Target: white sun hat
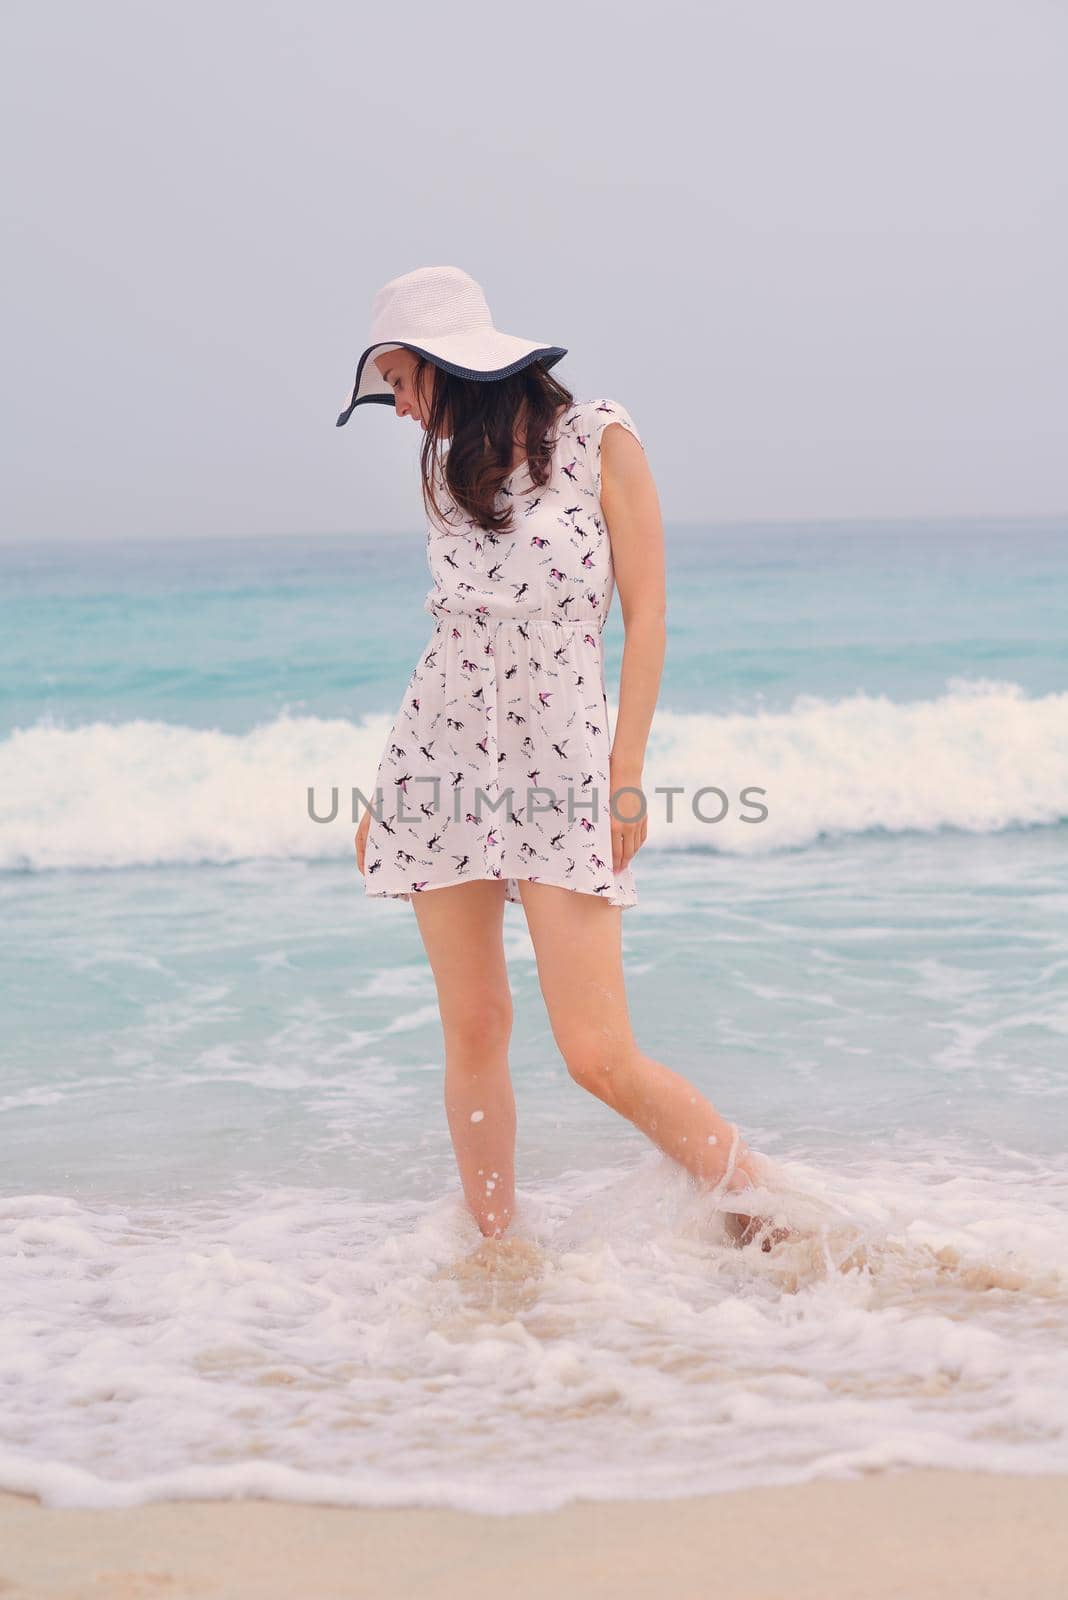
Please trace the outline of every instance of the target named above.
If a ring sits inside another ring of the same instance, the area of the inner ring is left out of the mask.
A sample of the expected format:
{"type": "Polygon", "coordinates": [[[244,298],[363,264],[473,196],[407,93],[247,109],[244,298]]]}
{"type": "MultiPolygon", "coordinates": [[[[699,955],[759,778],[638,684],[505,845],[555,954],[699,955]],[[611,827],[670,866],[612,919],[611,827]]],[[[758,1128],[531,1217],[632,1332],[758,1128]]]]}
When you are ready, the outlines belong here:
{"type": "Polygon", "coordinates": [[[335,425],[344,426],[356,406],[370,402],[394,404],[394,393],[370,358],[398,348],[409,348],[455,376],[477,380],[504,379],[538,360],[548,369],[568,353],[566,348],[501,332],[494,327],[483,289],[468,273],[454,266],[420,267],[383,285],[374,298],[369,344],[359,359],[354,386],[335,425]]]}

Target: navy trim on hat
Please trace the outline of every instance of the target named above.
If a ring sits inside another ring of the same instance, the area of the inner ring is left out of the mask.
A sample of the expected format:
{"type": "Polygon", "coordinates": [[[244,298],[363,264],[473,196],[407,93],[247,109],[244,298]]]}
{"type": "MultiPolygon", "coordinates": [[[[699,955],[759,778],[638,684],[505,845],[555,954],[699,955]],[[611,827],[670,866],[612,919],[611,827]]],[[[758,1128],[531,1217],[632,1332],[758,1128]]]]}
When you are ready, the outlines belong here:
{"type": "MultiPolygon", "coordinates": [[[[479,371],[463,367],[439,357],[420,347],[410,344],[403,344],[403,348],[410,349],[452,375],[477,381],[489,381],[502,379],[515,374],[536,361],[541,361],[548,370],[568,353],[565,347],[545,347],[531,352],[505,367],[491,371],[479,371]]],[[[336,427],[346,424],[357,405],[369,403],[395,404],[394,395],[372,393],[353,400],[337,418],[336,427]]],[[[358,391],[365,364],[375,349],[380,347],[376,344],[368,349],[361,358],[357,371],[353,392],[358,391]]]]}

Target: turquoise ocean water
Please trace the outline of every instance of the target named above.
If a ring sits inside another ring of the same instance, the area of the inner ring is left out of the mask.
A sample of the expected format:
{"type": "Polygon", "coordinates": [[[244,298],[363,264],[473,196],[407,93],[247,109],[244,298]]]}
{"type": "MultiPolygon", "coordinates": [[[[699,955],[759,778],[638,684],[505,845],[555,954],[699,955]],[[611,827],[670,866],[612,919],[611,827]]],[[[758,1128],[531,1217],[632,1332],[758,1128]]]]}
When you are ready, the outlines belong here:
{"type": "MultiPolygon", "coordinates": [[[[471,1261],[480,1238],[461,1201],[442,1100],[442,1053],[435,992],[409,906],[365,898],[352,851],[351,788],[368,791],[398,703],[431,628],[422,537],[0,546],[0,895],[3,992],[0,1116],[0,1486],[71,1506],[249,1493],[363,1504],[441,1504],[500,1511],[556,1506],[576,1497],[660,1496],[918,1465],[1068,1471],[1068,521],[986,521],[669,529],[669,651],[646,767],[647,786],[762,788],[767,821],[746,826],[736,804],[718,824],[651,805],[649,840],[634,862],[639,904],[622,918],[630,1009],[642,1048],[688,1076],[776,1163],[805,1243],[769,1254],[731,1249],[685,1174],[567,1077],[549,1032],[521,907],[506,907],[505,936],[517,1012],[511,1059],[519,1113],[517,1233],[531,1248],[508,1272],[471,1261]]],[[[622,636],[617,604],[605,640],[613,716],[622,636]]]]}

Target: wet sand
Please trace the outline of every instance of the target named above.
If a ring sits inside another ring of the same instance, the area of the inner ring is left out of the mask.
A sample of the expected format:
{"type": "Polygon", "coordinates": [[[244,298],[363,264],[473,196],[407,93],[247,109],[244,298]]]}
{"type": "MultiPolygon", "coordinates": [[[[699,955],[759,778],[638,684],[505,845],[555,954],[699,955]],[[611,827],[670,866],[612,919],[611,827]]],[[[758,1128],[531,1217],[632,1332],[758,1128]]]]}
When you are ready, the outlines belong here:
{"type": "Polygon", "coordinates": [[[491,1516],[439,1509],[353,1509],[264,1501],[168,1502],[108,1511],[43,1508],[34,1498],[0,1494],[0,1597],[4,1600],[269,1600],[470,1600],[473,1595],[497,1595],[512,1600],[578,1600],[582,1597],[774,1600],[1062,1600],[1068,1592],[1068,1476],[1029,1477],[919,1470],[663,1501],[580,1502],[551,1513],[491,1516]]]}

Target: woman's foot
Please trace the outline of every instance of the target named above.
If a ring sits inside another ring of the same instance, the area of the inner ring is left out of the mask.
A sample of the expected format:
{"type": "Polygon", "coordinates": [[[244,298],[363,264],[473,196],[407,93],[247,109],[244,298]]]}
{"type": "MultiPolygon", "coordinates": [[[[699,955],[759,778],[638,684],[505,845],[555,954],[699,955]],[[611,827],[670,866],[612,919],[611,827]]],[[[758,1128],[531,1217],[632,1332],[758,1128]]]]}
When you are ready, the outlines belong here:
{"type": "Polygon", "coordinates": [[[759,1216],[725,1212],[724,1217],[725,1229],[731,1241],[739,1247],[744,1247],[763,1234],[761,1248],[763,1252],[769,1252],[774,1244],[786,1241],[795,1236],[794,1230],[784,1226],[775,1226],[770,1219],[759,1216]]]}
{"type": "MultiPolygon", "coordinates": [[[[725,1228],[729,1239],[739,1247],[744,1247],[760,1236],[762,1251],[767,1252],[776,1244],[796,1236],[795,1231],[787,1227],[774,1225],[772,1219],[749,1213],[726,1211],[724,1215],[725,1228]]],[[[735,1139],[728,1165],[728,1192],[738,1196],[754,1186],[767,1186],[770,1175],[766,1160],[750,1151],[735,1128],[735,1139]]]]}

